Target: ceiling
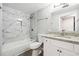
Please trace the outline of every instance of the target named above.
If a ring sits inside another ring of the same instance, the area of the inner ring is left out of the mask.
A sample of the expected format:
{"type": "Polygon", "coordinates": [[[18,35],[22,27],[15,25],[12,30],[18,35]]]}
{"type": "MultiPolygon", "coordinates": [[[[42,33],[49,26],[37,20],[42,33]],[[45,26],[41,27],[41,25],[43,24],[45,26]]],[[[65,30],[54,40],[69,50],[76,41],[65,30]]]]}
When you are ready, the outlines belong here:
{"type": "Polygon", "coordinates": [[[45,7],[49,5],[48,3],[3,3],[3,6],[7,6],[13,8],[24,12],[28,14],[30,14],[38,10],[40,10],[40,9],[45,7]]]}

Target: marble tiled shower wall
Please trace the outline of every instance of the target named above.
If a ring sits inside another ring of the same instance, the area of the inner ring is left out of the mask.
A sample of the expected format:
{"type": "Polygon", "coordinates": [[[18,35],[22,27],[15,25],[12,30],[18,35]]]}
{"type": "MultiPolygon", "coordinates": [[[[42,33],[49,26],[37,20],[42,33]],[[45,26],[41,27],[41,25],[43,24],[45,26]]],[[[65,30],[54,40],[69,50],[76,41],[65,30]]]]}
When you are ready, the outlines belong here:
{"type": "Polygon", "coordinates": [[[25,37],[29,37],[29,33],[30,25],[29,15],[27,15],[24,13],[20,11],[9,7],[3,6],[2,13],[3,11],[3,26],[2,24],[3,28],[3,42],[7,43],[10,42],[16,41],[19,40],[23,40],[27,38],[25,37]],[[21,28],[21,24],[17,22],[19,21],[16,20],[20,19],[24,20],[22,22],[22,30],[21,28]]]}
{"type": "MultiPolygon", "coordinates": [[[[0,8],[0,54],[1,56],[1,49],[2,37],[2,9],[0,8]]],[[[0,2],[0,6],[1,8],[2,6],[2,4],[0,2]]]]}

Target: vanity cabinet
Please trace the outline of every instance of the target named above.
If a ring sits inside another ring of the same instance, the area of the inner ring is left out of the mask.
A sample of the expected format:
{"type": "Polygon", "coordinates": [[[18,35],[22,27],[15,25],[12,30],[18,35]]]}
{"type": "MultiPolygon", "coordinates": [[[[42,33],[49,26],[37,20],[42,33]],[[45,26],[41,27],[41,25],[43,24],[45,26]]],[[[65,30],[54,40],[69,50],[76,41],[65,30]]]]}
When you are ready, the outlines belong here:
{"type": "Polygon", "coordinates": [[[55,56],[59,56],[58,48],[59,49],[58,47],[53,45],[52,43],[53,41],[47,38],[44,38],[44,56],[53,56],[51,55],[55,56]]]}
{"type": "Polygon", "coordinates": [[[74,44],[74,49],[77,54],[78,56],[79,54],[79,45],[78,44],[74,44]]]}
{"type": "Polygon", "coordinates": [[[74,52],[66,50],[67,49],[61,49],[60,47],[60,56],[76,56],[76,54],[74,52]]]}
{"type": "MultiPolygon", "coordinates": [[[[57,40],[44,37],[43,36],[44,42],[44,56],[77,56],[79,54],[75,53],[74,48],[74,44],[72,43],[61,41],[57,40]]],[[[76,47],[76,46],[75,45],[75,47],[76,47]]],[[[77,49],[76,50],[77,52],[77,49]]],[[[78,50],[79,50],[79,49],[78,48],[78,50]]]]}

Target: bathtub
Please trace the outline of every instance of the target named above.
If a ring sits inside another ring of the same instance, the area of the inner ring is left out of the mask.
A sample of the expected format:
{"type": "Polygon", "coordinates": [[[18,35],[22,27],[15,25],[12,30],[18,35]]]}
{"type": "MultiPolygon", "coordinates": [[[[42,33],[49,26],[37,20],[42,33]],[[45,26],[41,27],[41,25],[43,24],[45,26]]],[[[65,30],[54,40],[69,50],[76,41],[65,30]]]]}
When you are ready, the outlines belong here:
{"type": "Polygon", "coordinates": [[[17,56],[21,54],[26,51],[30,50],[29,45],[30,44],[33,42],[29,40],[21,40],[19,41],[14,42],[10,43],[7,43],[2,46],[2,54],[0,55],[5,56],[17,56]]]}

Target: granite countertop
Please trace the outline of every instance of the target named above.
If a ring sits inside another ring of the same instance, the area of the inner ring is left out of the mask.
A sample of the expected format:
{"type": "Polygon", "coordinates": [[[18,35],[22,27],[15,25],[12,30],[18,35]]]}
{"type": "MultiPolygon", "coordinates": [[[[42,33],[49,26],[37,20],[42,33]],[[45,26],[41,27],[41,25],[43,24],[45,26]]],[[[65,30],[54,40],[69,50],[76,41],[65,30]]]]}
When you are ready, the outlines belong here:
{"type": "Polygon", "coordinates": [[[53,34],[40,34],[41,36],[52,39],[57,40],[69,42],[79,44],[79,37],[73,36],[64,36],[53,34]]]}

